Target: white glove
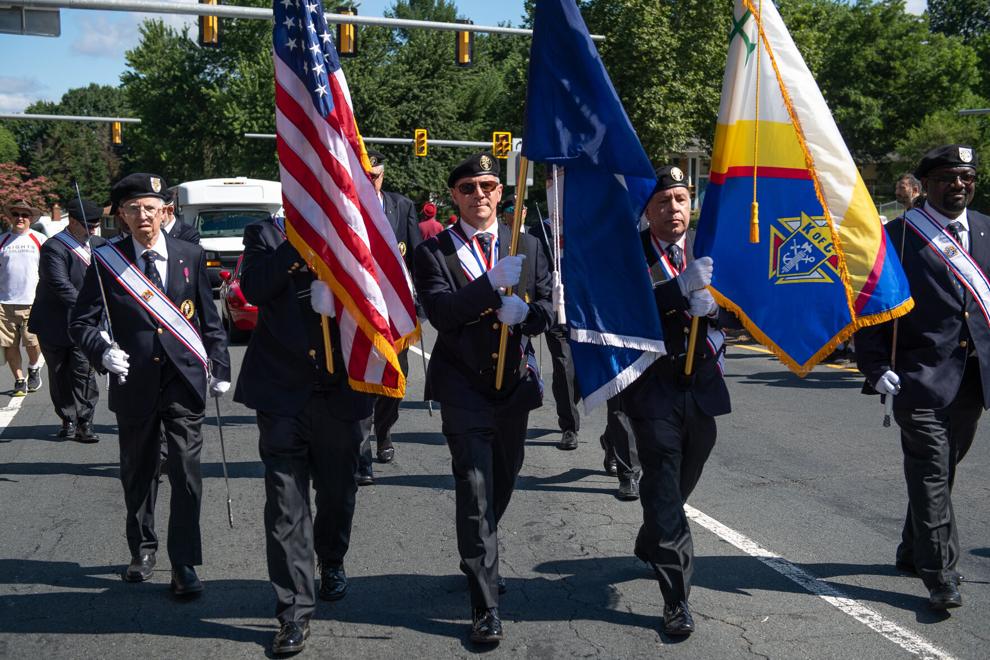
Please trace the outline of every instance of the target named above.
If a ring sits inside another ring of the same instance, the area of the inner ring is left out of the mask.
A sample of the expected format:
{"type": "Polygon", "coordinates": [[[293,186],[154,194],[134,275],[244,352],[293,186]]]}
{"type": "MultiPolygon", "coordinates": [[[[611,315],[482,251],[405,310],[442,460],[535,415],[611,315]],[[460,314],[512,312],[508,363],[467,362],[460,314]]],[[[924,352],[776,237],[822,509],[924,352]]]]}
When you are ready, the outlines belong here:
{"type": "Polygon", "coordinates": [[[879,393],[885,395],[896,395],[900,390],[900,378],[894,371],[888,370],[878,379],[873,388],[879,393]]]}
{"type": "Polygon", "coordinates": [[[682,294],[686,297],[693,291],[703,289],[711,284],[713,269],[713,260],[709,257],[702,257],[689,263],[683,272],[679,275],[676,278],[682,294]]]}
{"type": "Polygon", "coordinates": [[[229,390],[231,383],[227,381],[220,380],[210,376],[208,386],[210,395],[216,398],[219,398],[229,390]]]}
{"type": "Polygon", "coordinates": [[[492,269],[487,272],[488,279],[494,290],[511,287],[517,284],[520,279],[523,262],[525,255],[516,255],[507,257],[500,259],[492,269]]]}
{"type": "Polygon", "coordinates": [[[326,283],[316,279],[311,285],[310,292],[311,304],[314,311],[321,315],[333,318],[335,315],[335,308],[333,295],[329,287],[326,283]]]}
{"type": "Polygon", "coordinates": [[[497,317],[503,323],[511,326],[518,324],[525,320],[529,312],[529,305],[523,300],[514,294],[510,296],[501,296],[502,305],[497,311],[497,317]]]}
{"type": "Polygon", "coordinates": [[[706,317],[715,313],[718,308],[717,304],[710,292],[706,289],[701,289],[691,292],[688,298],[688,313],[694,317],[706,317]]]}
{"type": "Polygon", "coordinates": [[[129,368],[129,355],[121,349],[111,346],[106,349],[101,358],[102,365],[110,372],[119,375],[127,376],[129,368]]]}

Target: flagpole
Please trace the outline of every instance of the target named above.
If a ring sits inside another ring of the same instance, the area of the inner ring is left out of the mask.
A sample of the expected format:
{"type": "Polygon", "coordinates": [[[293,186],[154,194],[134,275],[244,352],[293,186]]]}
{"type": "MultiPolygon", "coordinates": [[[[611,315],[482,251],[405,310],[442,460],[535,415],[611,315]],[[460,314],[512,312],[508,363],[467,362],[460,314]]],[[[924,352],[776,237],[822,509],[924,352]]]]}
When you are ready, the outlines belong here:
{"type": "Polygon", "coordinates": [[[697,338],[699,330],[699,317],[695,316],[692,319],[690,330],[684,373],[687,377],[693,374],[695,351],[697,343],[697,338]]]}
{"type": "MultiPolygon", "coordinates": [[[[881,395],[881,401],[884,405],[885,409],[882,425],[885,428],[889,428],[891,424],[891,418],[893,410],[893,400],[894,394],[888,395],[881,395]]],[[[899,323],[900,317],[893,320],[891,355],[891,371],[895,371],[899,323]]],[[[906,233],[906,214],[911,209],[906,209],[902,217],[904,217],[898,258],[903,259],[906,233]]]]}
{"type": "MultiPolygon", "coordinates": [[[[509,256],[515,256],[517,253],[523,218],[524,200],[527,193],[527,178],[529,163],[528,157],[520,155],[517,170],[516,195],[516,202],[511,233],[509,256]]],[[[505,362],[505,356],[507,348],[509,325],[502,322],[499,343],[495,390],[501,390],[504,378],[505,362]]],[[[513,288],[509,287],[506,293],[507,297],[513,295],[513,288]]]]}
{"type": "Polygon", "coordinates": [[[332,375],[334,374],[333,348],[329,325],[329,321],[327,316],[321,314],[321,323],[325,348],[326,366],[328,372],[332,375]]]}

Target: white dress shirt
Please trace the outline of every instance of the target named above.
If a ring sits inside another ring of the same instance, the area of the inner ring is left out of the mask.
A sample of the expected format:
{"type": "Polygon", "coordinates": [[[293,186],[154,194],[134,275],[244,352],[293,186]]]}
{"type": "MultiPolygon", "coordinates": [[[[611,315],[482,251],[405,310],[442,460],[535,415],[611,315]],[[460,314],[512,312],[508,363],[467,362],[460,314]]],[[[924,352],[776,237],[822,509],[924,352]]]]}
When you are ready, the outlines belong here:
{"type": "Polygon", "coordinates": [[[156,242],[148,249],[132,237],[133,244],[136,258],[136,264],[143,274],[145,263],[144,253],[152,250],[157,253],[155,264],[164,287],[167,288],[167,274],[168,254],[167,245],[164,232],[160,231],[156,242]]]}
{"type": "Polygon", "coordinates": [[[943,215],[936,210],[926,201],[924,210],[944,228],[947,228],[949,224],[953,222],[957,223],[962,226],[959,230],[961,247],[969,253],[970,248],[968,216],[966,208],[957,218],[949,218],[943,215]]]}

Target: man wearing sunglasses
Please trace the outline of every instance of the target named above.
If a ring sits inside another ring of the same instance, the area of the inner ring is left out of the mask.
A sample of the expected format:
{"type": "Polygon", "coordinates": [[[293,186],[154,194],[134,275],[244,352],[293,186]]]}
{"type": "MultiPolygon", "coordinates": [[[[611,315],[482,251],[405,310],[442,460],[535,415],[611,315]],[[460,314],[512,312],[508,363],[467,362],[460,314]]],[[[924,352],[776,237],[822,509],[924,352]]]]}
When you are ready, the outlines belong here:
{"type": "Polygon", "coordinates": [[[458,164],[448,178],[450,194],[460,216],[458,222],[415,250],[415,283],[427,317],[438,333],[426,377],[426,396],[441,403],[442,427],[452,459],[456,501],[456,529],[461,570],[467,575],[472,609],[471,640],[476,643],[498,643],[504,636],[497,606],[505,585],[499,574],[497,526],[509,503],[523,458],[529,411],[542,405],[542,385],[530,338],[544,332],[551,322],[551,284],[546,260],[535,238],[520,234],[518,256],[509,256],[511,230],[497,222],[497,207],[502,195],[498,162],[491,154],[481,153],[458,164]],[[510,327],[501,389],[495,387],[502,325],[510,327]]]}
{"type": "Polygon", "coordinates": [[[856,337],[857,363],[868,382],[863,391],[893,396],[893,415],[900,428],[909,508],[894,563],[899,570],[920,577],[929,592],[929,606],[938,611],[962,605],[957,568],[960,550],[951,497],[957,465],[971,447],[982,411],[990,406],[990,281],[990,218],[969,208],[976,190],[977,153],[965,145],[946,145],[927,152],[915,172],[927,197],[925,204],[888,223],[889,242],[899,253],[915,306],[907,315],[891,322],[861,330],[856,337]]]}
{"type": "MultiPolygon", "coordinates": [[[[385,154],[369,148],[368,155],[372,166],[370,177],[396,238],[399,251],[411,275],[413,267],[413,251],[422,241],[415,204],[407,197],[398,193],[383,191],[385,154]]],[[[373,430],[376,441],[376,459],[384,464],[394,460],[395,450],[391,438],[391,429],[398,419],[401,398],[379,396],[375,398],[374,412],[364,423],[367,438],[362,449],[358,472],[356,477],[360,485],[372,485],[373,473],[370,444],[370,435],[373,430]]],[[[408,351],[402,351],[398,357],[402,373],[408,375],[408,351]]]]}
{"type": "Polygon", "coordinates": [[[41,348],[38,339],[27,327],[38,283],[41,246],[46,237],[42,234],[31,229],[31,224],[39,219],[42,212],[21,199],[9,205],[6,210],[10,223],[9,231],[0,235],[0,343],[14,379],[13,396],[22,397],[41,388],[42,384],[40,369],[41,348]],[[22,343],[29,359],[26,378],[22,366],[21,347],[22,343]]]}

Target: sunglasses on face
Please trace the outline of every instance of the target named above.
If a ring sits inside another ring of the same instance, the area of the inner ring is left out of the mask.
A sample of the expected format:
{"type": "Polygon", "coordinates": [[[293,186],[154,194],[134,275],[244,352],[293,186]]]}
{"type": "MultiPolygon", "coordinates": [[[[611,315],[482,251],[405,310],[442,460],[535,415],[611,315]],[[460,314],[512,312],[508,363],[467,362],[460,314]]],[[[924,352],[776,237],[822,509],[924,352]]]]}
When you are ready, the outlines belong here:
{"type": "Polygon", "coordinates": [[[473,194],[476,188],[480,188],[483,194],[489,194],[495,190],[498,187],[499,183],[494,181],[482,181],[478,182],[470,183],[465,182],[457,185],[456,188],[460,193],[466,195],[473,194]]]}
{"type": "Polygon", "coordinates": [[[977,176],[975,172],[967,172],[963,173],[949,173],[934,175],[930,177],[934,181],[945,184],[953,184],[958,180],[964,185],[968,186],[974,184],[977,180],[977,176]]]}
{"type": "Polygon", "coordinates": [[[11,213],[12,217],[16,219],[23,218],[30,218],[31,214],[24,212],[15,211],[11,213]]]}

